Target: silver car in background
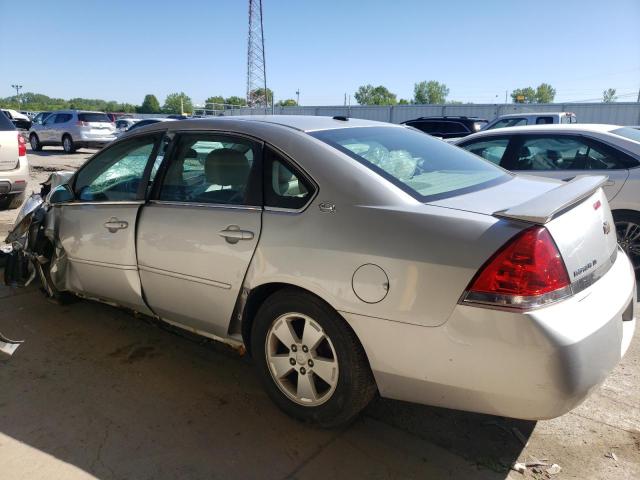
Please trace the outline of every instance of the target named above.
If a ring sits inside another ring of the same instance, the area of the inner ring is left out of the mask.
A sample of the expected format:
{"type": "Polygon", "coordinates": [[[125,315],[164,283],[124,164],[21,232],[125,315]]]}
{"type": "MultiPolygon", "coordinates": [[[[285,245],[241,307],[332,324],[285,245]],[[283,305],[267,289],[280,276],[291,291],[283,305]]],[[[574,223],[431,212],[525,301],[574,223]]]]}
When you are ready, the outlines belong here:
{"type": "Polygon", "coordinates": [[[161,122],[130,132],[101,151],[49,193],[30,226],[26,216],[9,238],[33,263],[48,295],[61,301],[70,294],[119,305],[248,350],[269,395],[280,408],[296,418],[326,426],[342,425],[355,417],[375,395],[446,407],[528,419],[553,418],[572,409],[603,381],[628,348],[634,329],[635,278],[630,261],[617,244],[602,176],[580,176],[569,182],[516,176],[469,153],[408,127],[340,117],[257,116],[161,122]],[[25,231],[37,236],[26,241],[17,240],[25,231]]]}
{"type": "Polygon", "coordinates": [[[632,128],[613,125],[578,124],[574,125],[543,125],[483,131],[459,140],[455,144],[513,172],[568,181],[579,175],[604,175],[608,177],[603,187],[611,207],[620,245],[630,257],[636,271],[640,274],[640,131],[632,128]]]}
{"type": "Polygon", "coordinates": [[[57,146],[61,145],[66,153],[73,153],[79,148],[100,148],[116,139],[115,126],[106,114],[102,112],[71,110],[62,110],[53,112],[46,117],[41,124],[33,124],[29,132],[29,140],[32,150],[39,151],[45,146],[57,146]]]}

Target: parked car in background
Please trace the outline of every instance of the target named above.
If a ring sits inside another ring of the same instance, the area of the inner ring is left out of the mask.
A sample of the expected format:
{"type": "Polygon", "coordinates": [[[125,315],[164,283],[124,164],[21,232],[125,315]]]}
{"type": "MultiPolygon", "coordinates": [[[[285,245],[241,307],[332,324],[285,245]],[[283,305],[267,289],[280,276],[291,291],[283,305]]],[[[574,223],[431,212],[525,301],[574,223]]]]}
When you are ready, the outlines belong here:
{"type": "Polygon", "coordinates": [[[27,130],[31,127],[32,123],[31,119],[27,116],[15,110],[9,109],[3,109],[1,110],[8,119],[13,123],[16,128],[20,129],[27,130]]]}
{"type": "Polygon", "coordinates": [[[131,118],[119,118],[121,119],[117,119],[115,123],[116,131],[118,134],[122,134],[135,124],[141,121],[141,119],[131,118]]]}
{"type": "Polygon", "coordinates": [[[628,258],[607,226],[614,222],[601,186],[607,177],[581,177],[569,182],[514,175],[458,148],[407,127],[355,119],[276,115],[159,122],[126,134],[88,160],[78,171],[52,190],[42,213],[29,228],[27,259],[32,259],[48,295],[61,300],[69,293],[122,305],[202,335],[247,348],[266,390],[277,405],[294,418],[330,427],[348,423],[379,393],[384,397],[524,419],[554,418],[576,407],[602,382],[626,352],[634,331],[635,278],[628,258]]]}
{"type": "Polygon", "coordinates": [[[441,117],[421,117],[401,123],[418,129],[430,135],[445,139],[461,137],[480,131],[488,122],[486,119],[476,117],[456,116],[453,117],[447,116],[441,117]]]}
{"type": "Polygon", "coordinates": [[[39,151],[45,146],[56,146],[61,145],[66,153],[73,153],[78,148],[100,148],[115,139],[115,126],[106,114],[102,112],[71,110],[61,110],[52,113],[45,119],[41,125],[34,125],[29,132],[29,140],[31,147],[34,151],[39,151]]]}
{"type": "Polygon", "coordinates": [[[579,124],[575,125],[543,125],[484,131],[455,142],[459,146],[513,172],[547,177],[568,181],[580,175],[605,175],[609,178],[603,187],[611,207],[620,245],[630,257],[636,270],[640,272],[640,131],[631,128],[612,125],[579,124]]]}
{"type": "Polygon", "coordinates": [[[135,123],[129,127],[125,132],[129,132],[139,128],[142,127],[156,123],[160,122],[171,121],[175,121],[175,120],[167,117],[165,118],[151,118],[143,119],[138,122],[135,123]]]}
{"type": "Polygon", "coordinates": [[[0,209],[11,209],[16,208],[22,204],[29,175],[29,170],[27,156],[26,142],[24,138],[16,129],[12,122],[5,116],[0,113],[0,209]]]}
{"type": "Polygon", "coordinates": [[[501,115],[484,126],[483,130],[487,130],[499,128],[503,128],[517,126],[521,126],[547,124],[573,124],[578,122],[575,113],[567,112],[544,112],[530,113],[526,113],[501,115]]]}
{"type": "Polygon", "coordinates": [[[41,111],[43,112],[39,112],[33,117],[32,122],[32,126],[33,124],[37,125],[41,125],[49,114],[50,115],[53,112],[49,111],[41,111]]]}

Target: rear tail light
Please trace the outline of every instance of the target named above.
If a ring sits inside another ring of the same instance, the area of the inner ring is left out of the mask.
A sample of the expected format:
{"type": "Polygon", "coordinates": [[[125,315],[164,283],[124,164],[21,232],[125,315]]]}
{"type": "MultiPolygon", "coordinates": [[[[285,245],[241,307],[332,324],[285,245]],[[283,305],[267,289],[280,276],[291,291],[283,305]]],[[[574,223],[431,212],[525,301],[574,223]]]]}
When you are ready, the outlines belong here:
{"type": "Polygon", "coordinates": [[[82,127],[89,126],[89,122],[79,121],[78,122],[77,120],[76,125],[82,127]]]}
{"type": "Polygon", "coordinates": [[[18,133],[17,135],[18,145],[18,156],[21,157],[26,156],[27,152],[26,141],[22,135],[22,134],[18,133]]]}
{"type": "Polygon", "coordinates": [[[527,309],[537,307],[571,295],[571,284],[564,262],[554,241],[546,228],[537,225],[518,234],[493,255],[479,271],[471,282],[463,297],[463,301],[491,305],[527,309]]]}

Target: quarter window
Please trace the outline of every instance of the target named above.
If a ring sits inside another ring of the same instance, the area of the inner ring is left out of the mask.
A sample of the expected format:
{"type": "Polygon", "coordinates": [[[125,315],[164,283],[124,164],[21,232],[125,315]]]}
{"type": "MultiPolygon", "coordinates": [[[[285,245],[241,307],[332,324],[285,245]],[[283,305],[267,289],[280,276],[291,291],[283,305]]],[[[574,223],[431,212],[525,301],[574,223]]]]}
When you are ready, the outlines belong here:
{"type": "Polygon", "coordinates": [[[180,137],[172,160],[163,180],[159,196],[160,200],[198,203],[240,205],[260,205],[260,185],[255,182],[254,161],[258,156],[257,146],[251,141],[228,136],[212,134],[185,134],[180,137]]]}
{"type": "Polygon", "coordinates": [[[483,158],[499,166],[510,142],[508,138],[496,138],[488,140],[479,141],[463,145],[462,148],[483,158]]]}
{"type": "Polygon", "coordinates": [[[602,170],[626,168],[623,156],[612,148],[579,138],[567,136],[550,136],[525,139],[517,155],[513,170],[602,170]]]}
{"type": "Polygon", "coordinates": [[[272,207],[290,209],[301,209],[308,202],[312,195],[313,187],[311,183],[304,178],[302,174],[293,167],[279,154],[269,147],[265,153],[264,198],[265,206],[272,207]]]}
{"type": "Polygon", "coordinates": [[[158,135],[135,138],[115,145],[101,152],[79,171],[75,183],[75,192],[78,199],[84,201],[130,201],[142,199],[141,185],[146,165],[151,157],[159,137],[158,135]]]}
{"type": "Polygon", "coordinates": [[[553,117],[548,116],[546,117],[538,117],[536,120],[536,124],[553,124],[553,117]]]}

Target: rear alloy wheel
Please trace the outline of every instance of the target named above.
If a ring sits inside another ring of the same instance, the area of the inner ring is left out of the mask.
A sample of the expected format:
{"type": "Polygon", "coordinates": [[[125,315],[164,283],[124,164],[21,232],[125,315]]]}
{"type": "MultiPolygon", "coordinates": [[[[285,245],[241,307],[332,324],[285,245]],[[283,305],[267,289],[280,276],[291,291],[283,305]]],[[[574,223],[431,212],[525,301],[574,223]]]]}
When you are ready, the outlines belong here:
{"type": "Polygon", "coordinates": [[[32,151],[40,151],[42,150],[42,146],[37,135],[35,134],[31,134],[29,138],[29,140],[32,151]]]}
{"type": "Polygon", "coordinates": [[[277,292],[266,300],[257,313],[252,329],[251,346],[257,370],[270,397],[284,412],[299,420],[327,427],[341,426],[352,421],[371,400],[376,392],[375,383],[363,349],[354,333],[342,318],[329,306],[316,297],[294,289],[287,289],[277,292]]]}
{"type": "Polygon", "coordinates": [[[632,212],[614,212],[614,220],[619,246],[625,251],[632,263],[636,274],[640,273],[640,214],[632,212]]]}
{"type": "Polygon", "coordinates": [[[65,153],[74,153],[76,150],[73,140],[70,135],[65,135],[62,140],[63,151],[64,149],[65,153]]]}

